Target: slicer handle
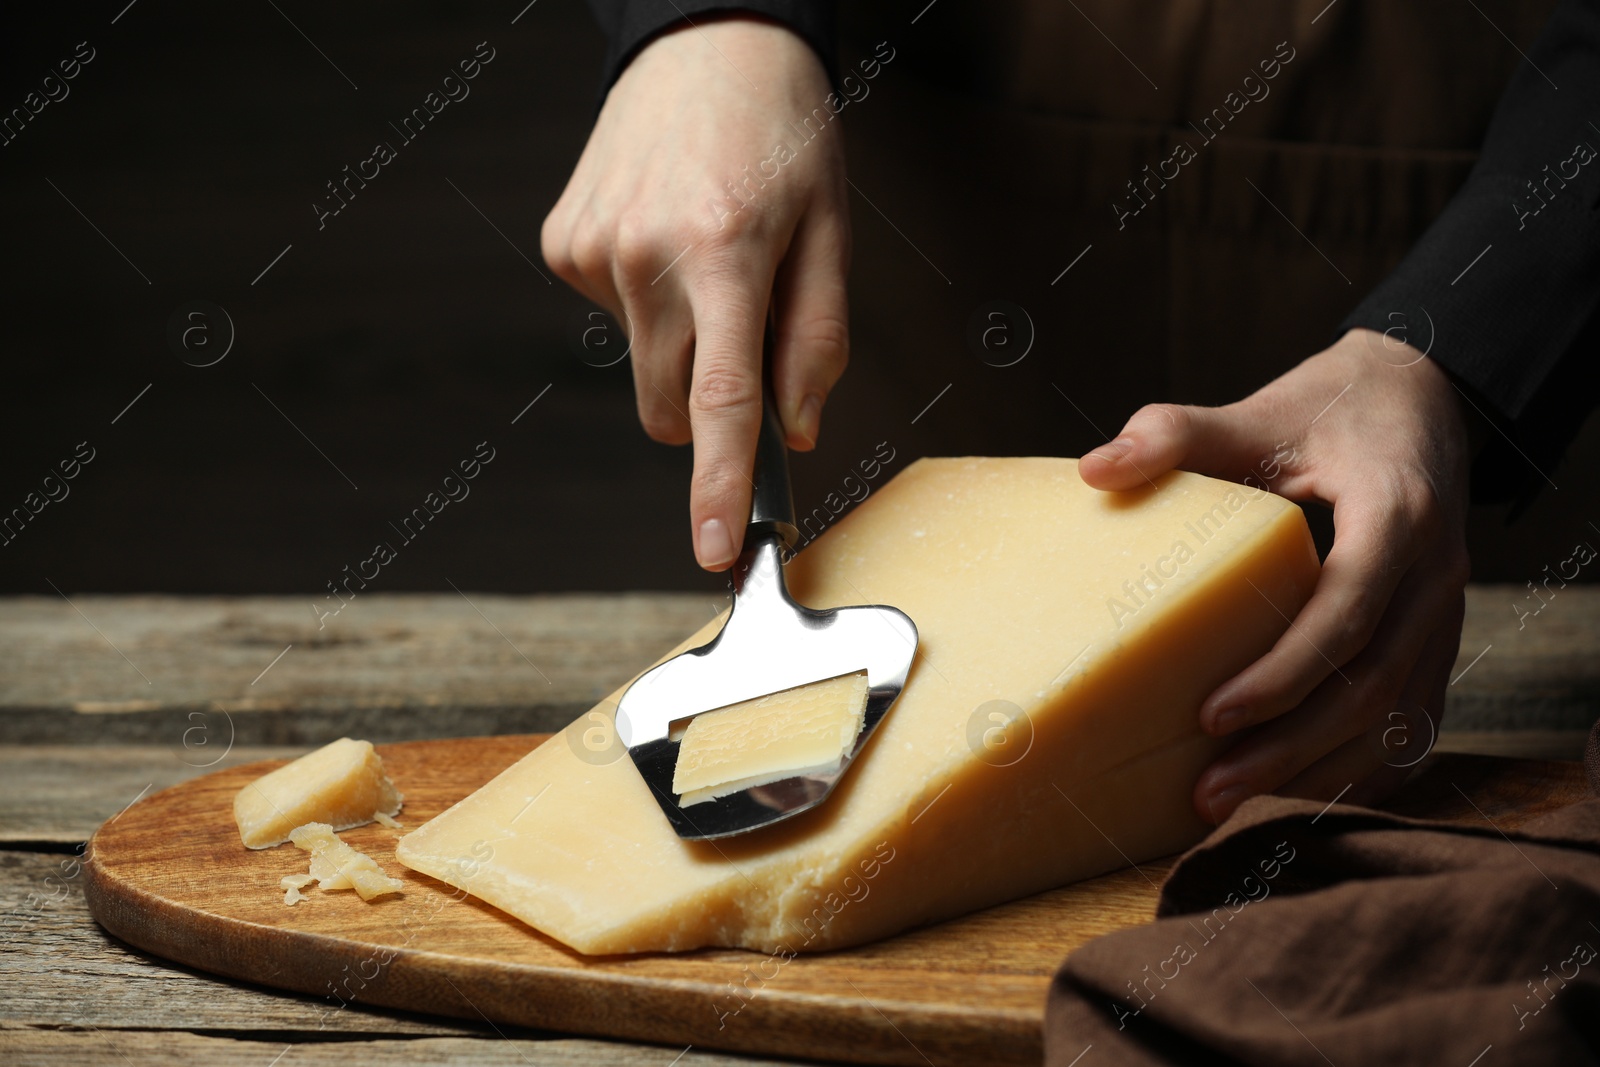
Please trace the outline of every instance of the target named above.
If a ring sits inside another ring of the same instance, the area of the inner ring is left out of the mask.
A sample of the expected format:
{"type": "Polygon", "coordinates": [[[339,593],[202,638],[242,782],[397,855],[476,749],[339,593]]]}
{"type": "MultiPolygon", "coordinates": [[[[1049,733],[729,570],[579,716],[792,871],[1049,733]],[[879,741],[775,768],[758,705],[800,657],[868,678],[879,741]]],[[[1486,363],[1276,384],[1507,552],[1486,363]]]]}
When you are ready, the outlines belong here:
{"type": "Polygon", "coordinates": [[[785,436],[778,411],[772,381],[772,357],[775,344],[772,317],[769,312],[764,337],[763,368],[763,410],[755,460],[751,513],[746,535],[747,543],[761,536],[775,536],[786,554],[793,550],[798,541],[788,464],[785,436]]]}

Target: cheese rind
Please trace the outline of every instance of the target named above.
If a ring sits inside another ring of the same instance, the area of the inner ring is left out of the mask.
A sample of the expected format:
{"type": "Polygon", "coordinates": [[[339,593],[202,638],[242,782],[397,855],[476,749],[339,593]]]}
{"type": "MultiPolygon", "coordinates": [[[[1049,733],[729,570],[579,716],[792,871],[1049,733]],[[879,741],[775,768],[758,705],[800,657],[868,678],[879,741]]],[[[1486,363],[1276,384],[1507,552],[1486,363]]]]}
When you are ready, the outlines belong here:
{"type": "MultiPolygon", "coordinates": [[[[817,609],[865,602],[895,605],[917,622],[921,643],[904,691],[825,804],[755,833],[713,842],[686,842],[675,836],[629,758],[596,762],[578,740],[593,711],[398,844],[400,862],[474,894],[585,954],[686,950],[709,945],[796,952],[853,945],[1179,850],[1206,832],[1190,798],[1199,773],[1227,744],[1198,730],[1197,707],[1214,688],[1269,650],[1310,595],[1319,574],[1315,551],[1299,507],[1268,493],[1187,473],[1166,474],[1153,488],[1109,495],[1084,486],[1071,459],[925,459],[906,469],[800,553],[786,569],[794,599],[817,609]]],[[[672,653],[705,643],[722,623],[716,619],[672,653]]],[[[621,691],[596,709],[610,714],[621,691]]]]}
{"type": "Polygon", "coordinates": [[[868,691],[866,672],[858,672],[764,696],[698,715],[690,721],[681,738],[673,785],[685,807],[731,793],[801,774],[837,770],[861,731],[868,691]]]}
{"type": "Polygon", "coordinates": [[[234,799],[234,815],[244,846],[255,850],[285,844],[294,828],[313,822],[326,822],[336,830],[346,830],[373,821],[378,815],[393,816],[402,807],[403,797],[383,771],[382,761],[369,741],[342,738],[290,762],[243,787],[234,799]]]}

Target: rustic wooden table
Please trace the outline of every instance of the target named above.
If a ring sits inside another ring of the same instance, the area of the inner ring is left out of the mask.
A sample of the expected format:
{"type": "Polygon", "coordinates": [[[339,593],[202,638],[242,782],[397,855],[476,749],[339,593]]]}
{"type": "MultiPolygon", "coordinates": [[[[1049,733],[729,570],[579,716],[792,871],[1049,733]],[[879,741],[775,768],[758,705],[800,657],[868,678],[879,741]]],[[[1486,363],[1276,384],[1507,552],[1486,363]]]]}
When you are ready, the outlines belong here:
{"type": "MultiPolygon", "coordinates": [[[[270,1067],[320,1063],[689,1064],[772,1062],[705,1052],[595,1040],[356,1007],[328,1016],[321,1001],[200,975],[132,950],[103,934],[86,913],[79,860],[82,844],[97,826],[147,794],[217,767],[298,753],[344,734],[381,742],[557,729],[723,607],[719,597],[693,595],[514,597],[469,594],[362,597],[320,625],[308,601],[285,598],[66,597],[0,599],[0,982],[0,1055],[6,1062],[140,1064],[189,1059],[270,1067]]],[[[1560,590],[1538,615],[1520,616],[1512,605],[1537,606],[1520,587],[1486,586],[1469,589],[1467,621],[1439,750],[1534,758],[1577,759],[1600,702],[1600,588],[1560,590]]]]}

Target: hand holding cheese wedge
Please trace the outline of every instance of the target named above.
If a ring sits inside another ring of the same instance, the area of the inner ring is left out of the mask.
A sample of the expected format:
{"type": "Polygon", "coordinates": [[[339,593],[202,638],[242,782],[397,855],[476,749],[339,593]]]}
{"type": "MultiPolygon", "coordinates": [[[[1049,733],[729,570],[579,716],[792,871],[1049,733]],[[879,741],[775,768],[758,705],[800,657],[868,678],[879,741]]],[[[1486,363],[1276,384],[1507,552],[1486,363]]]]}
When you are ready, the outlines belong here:
{"type": "MultiPolygon", "coordinates": [[[[922,642],[901,696],[825,805],[753,834],[708,843],[677,837],[619,742],[604,759],[575,739],[557,735],[473,794],[401,840],[396,855],[406,865],[472,893],[583,953],[671,951],[714,945],[800,952],[853,945],[1181,849],[1205,832],[1190,797],[1200,773],[1228,744],[1200,730],[1197,710],[1210,692],[1270,650],[1317,585],[1319,564],[1299,508],[1258,489],[1175,471],[1128,493],[1103,493],[1087,487],[1071,459],[925,459],[910,467],[800,553],[785,570],[794,599],[816,609],[867,602],[895,604],[916,620],[922,642]]],[[[703,644],[722,624],[716,619],[673,652],[703,644]]],[[[596,709],[610,715],[619,692],[596,709]]],[[[586,715],[568,731],[594,728],[586,715]]]]}
{"type": "Polygon", "coordinates": [[[1347,802],[1371,803],[1396,786],[1432,739],[1443,710],[1446,685],[1459,645],[1469,564],[1464,540],[1469,442],[1462,401],[1447,375],[1423,353],[1373,331],[1351,330],[1340,341],[1240,402],[1218,408],[1154,405],[1138,411],[1115,441],[1082,459],[1083,479],[1104,490],[1135,490],[1179,466],[1333,506],[1336,537],[1314,596],[1268,654],[1227,680],[1205,699],[1200,718],[1205,730],[1220,737],[1248,730],[1246,738],[1200,778],[1195,806],[1219,822],[1250,795],[1268,792],[1331,798],[1348,787],[1347,802]],[[1411,752],[1385,766],[1367,731],[1388,721],[1407,722],[1411,752]]]}

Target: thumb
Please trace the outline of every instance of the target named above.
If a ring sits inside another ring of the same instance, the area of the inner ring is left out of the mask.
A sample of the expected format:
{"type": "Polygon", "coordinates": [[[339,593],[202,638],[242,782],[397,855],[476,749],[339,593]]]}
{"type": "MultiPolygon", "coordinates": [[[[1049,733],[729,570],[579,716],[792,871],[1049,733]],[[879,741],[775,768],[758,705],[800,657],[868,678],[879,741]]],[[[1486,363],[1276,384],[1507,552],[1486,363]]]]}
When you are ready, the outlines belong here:
{"type": "Polygon", "coordinates": [[[808,451],[817,443],[822,405],[847,366],[849,345],[847,284],[850,237],[847,218],[827,211],[811,211],[798,224],[775,285],[776,339],[772,370],[775,396],[789,447],[808,451]]]}
{"type": "Polygon", "coordinates": [[[1235,405],[1219,408],[1152,403],[1136,412],[1115,439],[1084,456],[1078,465],[1082,480],[1098,490],[1119,491],[1137,488],[1176,468],[1223,478],[1239,478],[1248,473],[1255,458],[1270,447],[1259,443],[1267,435],[1259,419],[1250,419],[1235,405]]]}

